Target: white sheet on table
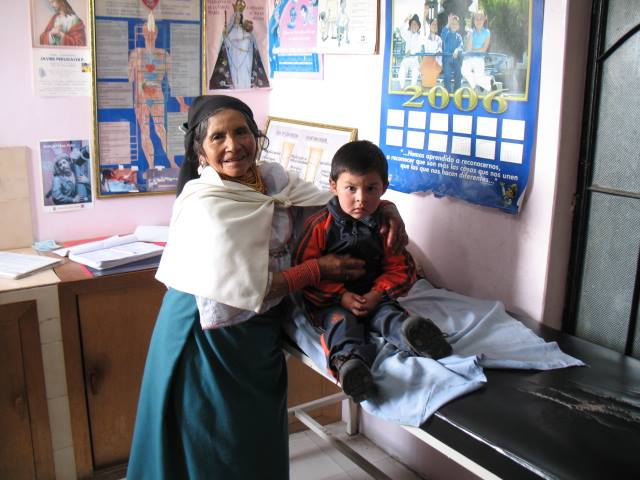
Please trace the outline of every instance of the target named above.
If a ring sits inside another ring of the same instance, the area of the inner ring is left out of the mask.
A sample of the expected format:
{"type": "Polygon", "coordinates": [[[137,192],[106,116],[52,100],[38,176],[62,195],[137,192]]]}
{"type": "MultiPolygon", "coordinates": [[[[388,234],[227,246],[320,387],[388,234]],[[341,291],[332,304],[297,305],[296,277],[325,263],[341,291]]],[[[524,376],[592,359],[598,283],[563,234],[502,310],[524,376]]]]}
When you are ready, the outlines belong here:
{"type": "MultiPolygon", "coordinates": [[[[419,426],[448,401],[479,388],[487,381],[482,368],[533,369],[544,370],[585,365],[582,361],[563,353],[555,342],[546,342],[523,324],[507,314],[502,303],[498,301],[476,299],[433,287],[425,280],[418,280],[406,297],[400,298],[400,303],[409,311],[431,319],[447,334],[453,349],[453,355],[437,361],[426,358],[410,356],[376,339],[381,347],[372,367],[372,371],[378,389],[375,397],[362,403],[364,410],[381,418],[406,425],[419,426]]],[[[303,312],[299,310],[284,327],[300,349],[320,368],[326,369],[326,359],[319,340],[319,332],[312,326],[303,312]]]]}

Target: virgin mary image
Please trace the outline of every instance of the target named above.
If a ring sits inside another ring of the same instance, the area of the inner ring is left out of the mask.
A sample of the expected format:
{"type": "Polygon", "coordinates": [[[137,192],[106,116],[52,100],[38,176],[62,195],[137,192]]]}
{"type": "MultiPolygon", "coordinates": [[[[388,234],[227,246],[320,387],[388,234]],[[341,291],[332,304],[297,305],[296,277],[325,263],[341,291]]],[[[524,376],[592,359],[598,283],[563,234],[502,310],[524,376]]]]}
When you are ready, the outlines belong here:
{"type": "Polygon", "coordinates": [[[209,83],[209,89],[243,89],[268,87],[269,83],[267,75],[259,54],[257,43],[253,34],[253,21],[244,19],[243,15],[246,5],[245,0],[237,0],[233,5],[234,14],[228,25],[225,19],[225,26],[223,33],[222,43],[209,83]]]}

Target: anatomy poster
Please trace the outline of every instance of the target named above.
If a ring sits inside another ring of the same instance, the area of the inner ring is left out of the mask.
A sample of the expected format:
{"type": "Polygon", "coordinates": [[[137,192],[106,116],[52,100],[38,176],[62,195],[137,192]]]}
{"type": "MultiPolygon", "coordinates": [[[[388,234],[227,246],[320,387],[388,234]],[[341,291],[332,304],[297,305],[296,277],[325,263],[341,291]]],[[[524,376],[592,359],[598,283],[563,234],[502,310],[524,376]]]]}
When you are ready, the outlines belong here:
{"type": "Polygon", "coordinates": [[[198,0],[105,0],[94,3],[95,53],[95,84],[96,126],[95,135],[97,148],[96,173],[100,187],[98,194],[103,197],[149,193],[169,192],[175,190],[175,182],[172,187],[166,184],[176,178],[179,166],[184,158],[184,135],[178,128],[186,122],[189,104],[202,90],[202,17],[202,3],[198,0]]]}

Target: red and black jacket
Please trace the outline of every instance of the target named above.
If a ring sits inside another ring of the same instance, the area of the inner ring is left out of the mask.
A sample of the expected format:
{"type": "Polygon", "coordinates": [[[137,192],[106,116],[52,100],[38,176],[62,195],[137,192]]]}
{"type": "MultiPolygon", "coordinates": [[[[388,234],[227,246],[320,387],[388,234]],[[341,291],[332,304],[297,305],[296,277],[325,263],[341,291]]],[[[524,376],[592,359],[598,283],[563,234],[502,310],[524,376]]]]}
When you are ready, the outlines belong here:
{"type": "Polygon", "coordinates": [[[397,253],[393,253],[381,236],[379,230],[380,208],[372,215],[359,220],[351,217],[343,212],[338,203],[338,198],[334,197],[323,210],[309,217],[305,223],[303,234],[293,255],[293,263],[297,264],[329,253],[346,254],[365,260],[366,275],[359,279],[345,283],[322,281],[318,287],[309,287],[304,290],[304,297],[316,307],[324,307],[339,304],[343,293],[347,291],[363,295],[373,290],[383,293],[383,301],[393,300],[406,294],[416,280],[416,272],[415,265],[410,255],[404,248],[397,253]]]}

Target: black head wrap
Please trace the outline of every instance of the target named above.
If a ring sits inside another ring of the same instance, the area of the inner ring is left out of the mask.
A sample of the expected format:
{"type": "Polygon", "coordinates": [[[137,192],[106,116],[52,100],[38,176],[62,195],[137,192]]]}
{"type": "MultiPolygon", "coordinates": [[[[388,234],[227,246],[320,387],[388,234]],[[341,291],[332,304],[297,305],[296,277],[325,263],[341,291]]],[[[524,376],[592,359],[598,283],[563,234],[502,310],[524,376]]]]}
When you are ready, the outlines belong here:
{"type": "Polygon", "coordinates": [[[253,116],[253,112],[247,104],[240,100],[234,97],[225,95],[205,95],[196,97],[190,107],[188,114],[188,121],[181,126],[185,134],[184,144],[185,146],[185,158],[181,166],[177,186],[177,194],[180,194],[184,186],[188,181],[198,177],[197,170],[199,162],[198,153],[194,149],[195,130],[202,122],[223,109],[232,109],[241,112],[247,120],[248,126],[257,138],[259,135],[259,130],[253,116]]]}

